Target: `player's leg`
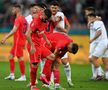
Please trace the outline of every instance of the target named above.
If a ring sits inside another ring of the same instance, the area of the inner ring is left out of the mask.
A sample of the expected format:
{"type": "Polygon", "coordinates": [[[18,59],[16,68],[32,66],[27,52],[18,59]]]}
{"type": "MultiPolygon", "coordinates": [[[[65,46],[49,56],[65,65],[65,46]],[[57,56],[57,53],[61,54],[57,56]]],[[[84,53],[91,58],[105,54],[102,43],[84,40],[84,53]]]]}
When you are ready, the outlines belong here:
{"type": "Polygon", "coordinates": [[[55,89],[65,90],[65,88],[63,88],[60,84],[60,73],[59,69],[60,65],[60,59],[58,59],[54,61],[54,65],[53,69],[54,77],[55,89]]]}
{"type": "Polygon", "coordinates": [[[92,61],[96,69],[97,76],[96,80],[101,80],[103,77],[103,71],[98,61],[98,59],[100,56],[101,58],[104,53],[106,48],[106,47],[104,43],[102,42],[98,43],[98,44],[95,49],[92,56],[92,61]]]}
{"type": "Polygon", "coordinates": [[[47,84],[49,84],[50,79],[51,75],[51,71],[52,61],[50,60],[46,60],[45,64],[44,65],[43,71],[40,77],[40,80],[47,84]]]}
{"type": "Polygon", "coordinates": [[[30,81],[31,87],[30,85],[31,89],[32,90],[34,90],[34,88],[37,89],[35,85],[36,81],[37,71],[38,67],[38,63],[30,63],[30,81]]]}
{"type": "Polygon", "coordinates": [[[67,83],[68,81],[69,86],[73,86],[72,80],[71,77],[71,68],[69,62],[69,56],[66,52],[66,55],[61,59],[63,60],[61,60],[64,66],[64,70],[67,78],[67,83]]]}
{"type": "Polygon", "coordinates": [[[92,55],[97,45],[98,44],[92,43],[90,45],[89,53],[90,53],[89,57],[89,61],[91,65],[92,71],[92,77],[89,79],[94,80],[95,80],[97,76],[96,70],[94,64],[92,62],[92,55]]]}
{"type": "Polygon", "coordinates": [[[52,64],[55,59],[55,55],[49,50],[46,48],[44,48],[42,52],[42,56],[43,58],[47,57],[45,58],[49,60],[46,60],[43,70],[42,75],[41,73],[40,80],[44,83],[49,84],[49,80],[51,75],[51,68],[52,64]]]}
{"type": "Polygon", "coordinates": [[[102,57],[103,63],[105,67],[105,79],[108,80],[108,58],[103,57],[103,59],[102,57]]]}
{"type": "Polygon", "coordinates": [[[23,57],[18,57],[19,67],[20,67],[21,77],[15,80],[16,81],[26,81],[25,70],[25,63],[23,57]]]}
{"type": "Polygon", "coordinates": [[[34,89],[38,90],[39,89],[35,86],[36,84],[36,77],[38,66],[39,61],[40,63],[41,56],[40,47],[35,46],[35,47],[37,51],[33,54],[30,53],[31,46],[29,44],[27,47],[29,53],[30,61],[30,84],[31,90],[36,90],[34,89]]]}
{"type": "Polygon", "coordinates": [[[25,64],[23,56],[23,53],[24,45],[17,45],[17,48],[15,52],[15,56],[17,56],[19,64],[21,75],[22,76],[14,81],[26,81],[25,70],[25,64]]]}
{"type": "Polygon", "coordinates": [[[10,75],[4,78],[10,80],[14,80],[15,78],[14,74],[15,66],[14,57],[11,53],[9,56],[9,58],[10,70],[10,75]]]}
{"type": "Polygon", "coordinates": [[[92,73],[92,77],[89,79],[94,80],[95,80],[97,76],[96,69],[93,63],[92,64],[92,60],[93,59],[89,58],[90,64],[91,62],[92,73]]]}
{"type": "Polygon", "coordinates": [[[108,80],[108,47],[105,51],[105,52],[102,58],[103,62],[103,63],[105,66],[105,79],[108,80]]]}

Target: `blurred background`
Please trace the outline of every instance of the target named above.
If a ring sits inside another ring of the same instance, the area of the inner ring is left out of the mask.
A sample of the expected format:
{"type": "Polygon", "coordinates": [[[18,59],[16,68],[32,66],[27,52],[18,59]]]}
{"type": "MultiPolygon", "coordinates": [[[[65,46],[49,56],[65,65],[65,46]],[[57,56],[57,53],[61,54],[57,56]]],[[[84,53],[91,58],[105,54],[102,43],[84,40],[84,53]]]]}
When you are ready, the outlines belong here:
{"type": "MultiPolygon", "coordinates": [[[[87,28],[86,24],[87,24],[84,14],[84,8],[90,6],[91,6],[95,7],[96,11],[96,13],[102,17],[102,19],[106,26],[107,29],[108,27],[108,0],[55,0],[58,1],[60,3],[61,9],[63,12],[67,17],[71,25],[71,29],[69,33],[69,34],[72,38],[73,39],[77,42],[79,43],[80,48],[79,53],[75,56],[74,57],[76,61],[76,62],[81,63],[87,63],[88,61],[88,57],[89,45],[88,40],[89,42],[89,30],[87,28]]],[[[27,16],[29,12],[28,10],[28,6],[32,3],[38,3],[43,2],[47,4],[48,4],[52,1],[54,0],[0,0],[0,33],[6,33],[10,31],[12,27],[13,23],[13,21],[14,21],[12,16],[11,16],[9,8],[10,8],[13,3],[17,3],[22,4],[23,8],[24,7],[23,11],[23,15],[26,16],[27,16]]],[[[0,51],[1,54],[1,51],[3,55],[0,55],[0,60],[3,60],[5,58],[4,55],[6,56],[7,57],[8,53],[7,55],[4,51],[10,52],[9,51],[10,47],[9,48],[4,50],[2,47],[0,51]],[[4,54],[3,53],[4,52],[4,54]]],[[[11,44],[12,40],[9,40],[10,43],[6,44],[11,46],[11,44]]],[[[6,34],[0,34],[1,38],[0,36],[0,39],[6,34]]],[[[72,54],[71,57],[73,58],[72,54]]],[[[7,48],[6,46],[5,48],[7,48]]]]}

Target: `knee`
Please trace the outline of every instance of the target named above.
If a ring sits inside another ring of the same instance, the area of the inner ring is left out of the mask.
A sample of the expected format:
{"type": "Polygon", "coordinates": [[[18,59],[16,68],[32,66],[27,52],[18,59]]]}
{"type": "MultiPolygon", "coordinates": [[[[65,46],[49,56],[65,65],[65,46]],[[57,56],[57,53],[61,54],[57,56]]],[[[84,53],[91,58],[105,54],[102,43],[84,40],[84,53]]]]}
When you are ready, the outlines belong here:
{"type": "Polygon", "coordinates": [[[68,62],[67,57],[66,59],[62,59],[62,63],[63,65],[67,65],[68,62]]]}

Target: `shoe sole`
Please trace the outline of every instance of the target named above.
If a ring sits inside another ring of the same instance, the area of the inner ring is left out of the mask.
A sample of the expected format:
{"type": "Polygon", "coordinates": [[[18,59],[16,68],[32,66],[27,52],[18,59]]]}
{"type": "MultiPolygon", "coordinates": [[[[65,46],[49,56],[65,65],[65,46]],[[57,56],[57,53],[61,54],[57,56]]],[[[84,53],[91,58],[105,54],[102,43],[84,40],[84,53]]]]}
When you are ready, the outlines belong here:
{"type": "Polygon", "coordinates": [[[14,81],[19,81],[19,82],[23,81],[27,81],[25,80],[16,80],[14,81]]]}

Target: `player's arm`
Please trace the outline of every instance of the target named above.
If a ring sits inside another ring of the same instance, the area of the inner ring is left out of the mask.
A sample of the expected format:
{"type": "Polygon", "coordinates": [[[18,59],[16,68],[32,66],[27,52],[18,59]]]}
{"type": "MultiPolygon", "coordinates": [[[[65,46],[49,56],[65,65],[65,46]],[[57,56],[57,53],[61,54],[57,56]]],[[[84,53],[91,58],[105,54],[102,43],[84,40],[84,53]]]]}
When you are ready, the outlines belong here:
{"type": "Polygon", "coordinates": [[[103,31],[99,30],[95,32],[97,33],[96,34],[94,38],[90,40],[90,44],[91,43],[99,37],[102,33],[102,32],[103,31]]]}
{"type": "Polygon", "coordinates": [[[58,50],[56,48],[54,51],[54,55],[57,56],[58,52],[58,50]]]}
{"type": "Polygon", "coordinates": [[[1,44],[4,44],[8,38],[9,38],[17,31],[18,27],[19,26],[14,25],[13,29],[2,39],[1,44]]]}
{"type": "Polygon", "coordinates": [[[51,44],[44,32],[43,31],[42,35],[44,39],[48,45],[50,48],[51,46],[51,44]]]}
{"type": "Polygon", "coordinates": [[[69,32],[71,27],[69,22],[66,16],[65,17],[65,27],[67,31],[67,34],[69,32]]]}
{"type": "Polygon", "coordinates": [[[55,28],[56,27],[60,32],[64,32],[67,33],[67,30],[63,28],[59,25],[58,24],[62,19],[62,17],[60,16],[56,16],[55,20],[54,21],[56,24],[55,28]]]}
{"type": "Polygon", "coordinates": [[[56,28],[61,32],[67,33],[67,29],[63,28],[59,25],[57,23],[56,28]]]}
{"type": "Polygon", "coordinates": [[[25,35],[26,35],[27,40],[28,42],[31,46],[31,48],[30,53],[33,54],[36,50],[31,38],[32,31],[29,26],[28,29],[25,35]]]}

